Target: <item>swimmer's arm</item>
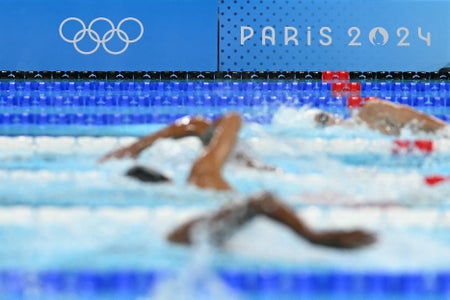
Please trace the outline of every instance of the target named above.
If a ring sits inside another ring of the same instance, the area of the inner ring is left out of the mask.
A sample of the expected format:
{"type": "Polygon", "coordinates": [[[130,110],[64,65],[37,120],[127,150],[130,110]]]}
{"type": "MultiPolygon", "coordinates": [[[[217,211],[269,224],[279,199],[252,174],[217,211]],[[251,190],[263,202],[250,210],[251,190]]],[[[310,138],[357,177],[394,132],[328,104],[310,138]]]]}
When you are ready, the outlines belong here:
{"type": "Polygon", "coordinates": [[[190,136],[201,136],[210,125],[211,123],[210,121],[201,117],[196,117],[192,118],[188,117],[184,117],[175,121],[174,123],[154,133],[144,137],[140,139],[135,143],[135,147],[138,152],[135,154],[139,154],[141,151],[150,146],[157,140],[161,138],[168,138],[177,139],[190,136]]]}
{"type": "Polygon", "coordinates": [[[426,132],[435,132],[443,128],[447,125],[444,121],[432,116],[419,111],[409,106],[400,105],[399,111],[400,109],[400,117],[405,124],[410,123],[415,120],[418,122],[418,130],[426,132]]]}
{"type": "Polygon", "coordinates": [[[225,162],[235,145],[236,141],[241,125],[242,120],[240,115],[235,113],[229,113],[220,118],[216,123],[214,133],[204,151],[194,163],[187,181],[201,188],[209,188],[219,190],[230,190],[231,187],[222,176],[221,171],[225,162]]]}
{"type": "Polygon", "coordinates": [[[367,101],[358,114],[358,118],[366,123],[370,127],[389,135],[396,135],[400,134],[400,129],[410,123],[415,122],[418,130],[428,132],[434,132],[445,127],[446,123],[443,121],[434,117],[421,112],[409,106],[397,104],[379,99],[375,98],[367,101]]]}
{"type": "Polygon", "coordinates": [[[344,231],[338,230],[320,231],[316,231],[310,228],[297,216],[295,212],[270,193],[263,193],[263,194],[251,197],[244,203],[232,206],[221,210],[209,216],[205,216],[191,220],[172,231],[167,237],[169,241],[182,244],[192,244],[193,240],[191,235],[194,228],[200,224],[204,225],[206,230],[208,230],[212,240],[221,243],[228,237],[243,225],[250,221],[255,217],[260,215],[265,216],[293,230],[296,234],[314,244],[337,248],[355,248],[371,244],[375,241],[375,237],[370,233],[360,230],[344,231]]]}
{"type": "Polygon", "coordinates": [[[189,118],[188,116],[175,121],[174,123],[156,132],[141,138],[139,140],[128,146],[123,147],[113,151],[103,156],[99,161],[101,162],[113,158],[120,158],[129,157],[136,158],[143,150],[152,145],[157,140],[161,138],[170,138],[177,139],[189,136],[201,136],[210,125],[210,121],[200,117],[189,118]]]}

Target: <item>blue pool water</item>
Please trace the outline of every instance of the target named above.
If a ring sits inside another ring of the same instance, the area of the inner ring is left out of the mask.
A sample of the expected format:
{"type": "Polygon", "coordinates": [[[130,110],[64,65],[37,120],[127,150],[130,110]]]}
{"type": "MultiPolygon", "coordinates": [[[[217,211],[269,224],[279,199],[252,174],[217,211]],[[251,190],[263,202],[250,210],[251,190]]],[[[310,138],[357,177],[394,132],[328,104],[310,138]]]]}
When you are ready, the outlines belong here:
{"type": "MultiPolygon", "coordinates": [[[[445,133],[416,135],[404,129],[400,139],[430,139],[436,148],[430,153],[393,154],[394,138],[383,136],[364,127],[319,129],[314,127],[306,104],[348,116],[344,98],[331,97],[328,85],[297,87],[282,82],[271,88],[260,83],[223,87],[181,87],[172,82],[149,87],[108,88],[96,81],[95,86],[78,83],[62,88],[63,83],[20,87],[3,84],[1,97],[0,176],[0,290],[5,299],[225,299],[295,299],[299,296],[317,299],[348,299],[425,297],[439,299],[450,294],[450,214],[448,208],[449,182],[431,187],[424,183],[424,176],[431,174],[450,175],[450,143],[445,133]],[[192,249],[170,245],[163,239],[166,233],[184,220],[262,191],[270,190],[282,198],[314,228],[363,228],[376,232],[378,240],[375,245],[355,251],[342,251],[309,245],[278,225],[263,219],[256,220],[232,237],[222,249],[214,249],[202,244],[192,249]],[[194,138],[179,140],[160,140],[136,160],[112,161],[102,164],[96,162],[100,156],[120,145],[124,145],[182,115],[195,113],[213,116],[232,110],[241,112],[247,121],[240,135],[240,142],[250,154],[279,168],[277,173],[255,171],[231,162],[224,168],[224,175],[235,188],[234,192],[220,193],[202,190],[186,185],[185,180],[192,162],[201,150],[200,142],[194,138]],[[150,166],[163,171],[174,179],[174,185],[152,185],[139,183],[123,176],[125,170],[136,163],[150,166]],[[145,98],[147,102],[131,104],[123,99],[124,95],[145,98]],[[224,104],[187,102],[208,97],[224,104]],[[154,103],[156,95],[170,98],[168,103],[154,103]],[[101,97],[121,98],[123,103],[116,102],[99,101],[101,97]],[[64,105],[54,103],[61,96],[71,100],[64,105]],[[252,99],[246,105],[229,99],[252,99]],[[186,102],[174,103],[176,94],[186,102]]],[[[401,89],[407,99],[447,99],[429,106],[417,106],[445,119],[447,115],[448,85],[436,85],[438,91],[401,89]]],[[[397,90],[392,88],[387,97],[394,96],[397,90]]]]}

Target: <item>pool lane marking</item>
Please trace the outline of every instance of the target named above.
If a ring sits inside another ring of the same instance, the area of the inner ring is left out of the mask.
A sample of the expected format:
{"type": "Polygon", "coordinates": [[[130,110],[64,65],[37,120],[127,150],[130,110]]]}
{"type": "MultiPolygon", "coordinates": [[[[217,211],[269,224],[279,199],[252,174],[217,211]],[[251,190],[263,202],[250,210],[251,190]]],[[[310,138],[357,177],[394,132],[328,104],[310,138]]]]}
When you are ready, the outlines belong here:
{"type": "MultiPolygon", "coordinates": [[[[376,139],[352,138],[353,139],[339,138],[299,138],[287,138],[287,145],[297,145],[301,146],[297,151],[310,152],[319,151],[327,153],[373,153],[402,155],[403,154],[450,154],[450,139],[443,138],[429,139],[388,139],[384,138],[376,139]]],[[[55,152],[59,153],[64,152],[89,152],[104,151],[119,146],[126,145],[134,141],[138,138],[129,136],[119,137],[79,137],[63,136],[53,137],[49,136],[29,137],[12,137],[2,136],[0,139],[0,155],[4,155],[10,153],[14,153],[18,150],[21,152],[55,152]]],[[[263,145],[266,141],[263,139],[252,141],[263,145]]],[[[266,142],[273,143],[272,139],[268,138],[266,142]]]]}
{"type": "MultiPolygon", "coordinates": [[[[39,230],[36,224],[75,224],[82,220],[86,221],[99,219],[106,223],[119,221],[130,226],[136,226],[136,224],[144,224],[156,220],[161,220],[161,225],[170,227],[171,223],[166,220],[180,220],[195,216],[205,211],[205,208],[191,207],[174,208],[166,206],[154,207],[99,207],[95,209],[87,207],[41,206],[32,207],[31,206],[6,206],[0,208],[0,224],[7,225],[21,224],[23,226],[30,226],[39,230]]],[[[376,206],[376,203],[361,203],[360,207],[346,206],[320,207],[313,204],[296,209],[296,213],[301,216],[309,223],[315,226],[321,226],[325,224],[339,226],[354,226],[363,224],[368,227],[391,226],[391,225],[404,228],[416,226],[427,228],[450,228],[450,211],[442,208],[426,208],[422,207],[417,208],[404,206],[376,206]]]]}
{"type": "MultiPolygon", "coordinates": [[[[328,154],[368,154],[372,153],[397,155],[399,156],[416,155],[446,154],[450,153],[450,140],[446,139],[435,140],[427,139],[397,139],[393,140],[341,139],[317,139],[292,139],[288,142],[293,145],[298,144],[302,146],[298,148],[305,154],[320,152],[328,154]]],[[[135,140],[135,137],[69,137],[65,136],[61,137],[0,137],[0,151],[3,152],[0,156],[6,156],[10,153],[17,155],[26,153],[30,154],[41,153],[98,153],[121,145],[125,145],[135,140]]],[[[446,183],[450,183],[450,174],[428,174],[423,177],[423,180],[426,185],[434,187],[446,183]]],[[[8,176],[13,175],[8,171],[8,176]]]]}

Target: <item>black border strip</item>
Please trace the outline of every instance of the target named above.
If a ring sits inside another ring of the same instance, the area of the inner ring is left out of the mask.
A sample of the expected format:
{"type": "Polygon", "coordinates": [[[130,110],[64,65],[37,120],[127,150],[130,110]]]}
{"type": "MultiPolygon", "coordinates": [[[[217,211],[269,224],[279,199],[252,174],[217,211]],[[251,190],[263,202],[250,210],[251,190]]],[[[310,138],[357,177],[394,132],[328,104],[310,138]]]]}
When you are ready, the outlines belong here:
{"type": "MultiPolygon", "coordinates": [[[[259,71],[9,71],[5,70],[0,72],[0,80],[322,80],[322,71],[289,71],[285,72],[259,71]]],[[[450,80],[450,71],[447,67],[435,72],[397,71],[348,71],[350,80],[443,80],[445,81],[450,80]]]]}

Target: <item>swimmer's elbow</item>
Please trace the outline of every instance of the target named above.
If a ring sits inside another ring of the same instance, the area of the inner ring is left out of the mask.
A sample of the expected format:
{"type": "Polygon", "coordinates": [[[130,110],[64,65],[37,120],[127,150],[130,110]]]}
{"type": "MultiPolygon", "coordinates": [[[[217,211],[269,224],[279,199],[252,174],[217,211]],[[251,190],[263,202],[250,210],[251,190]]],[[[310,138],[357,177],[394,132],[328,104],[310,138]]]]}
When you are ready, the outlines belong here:
{"type": "Polygon", "coordinates": [[[171,235],[168,235],[166,239],[171,243],[174,244],[184,245],[188,246],[192,244],[191,243],[189,240],[175,236],[171,235]]]}
{"type": "Polygon", "coordinates": [[[190,238],[190,234],[183,230],[177,229],[171,232],[166,236],[166,240],[170,242],[170,243],[186,245],[191,245],[192,243],[191,239],[190,238]]]}

